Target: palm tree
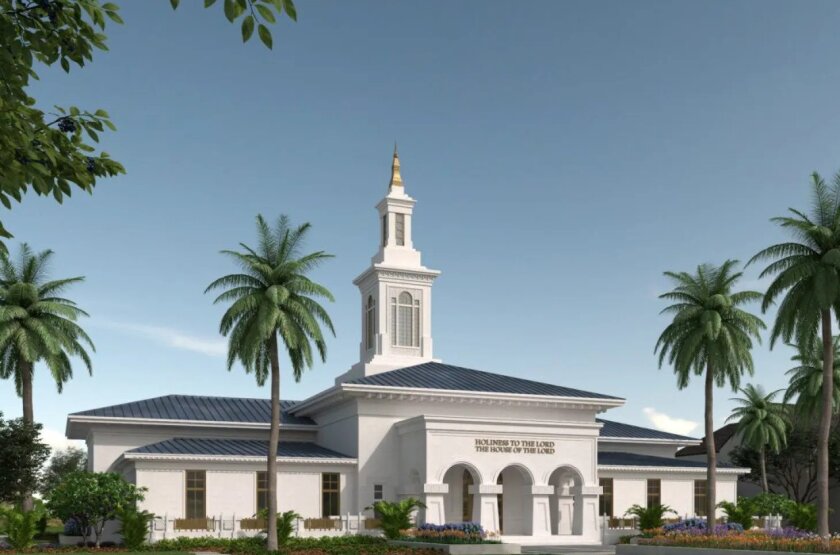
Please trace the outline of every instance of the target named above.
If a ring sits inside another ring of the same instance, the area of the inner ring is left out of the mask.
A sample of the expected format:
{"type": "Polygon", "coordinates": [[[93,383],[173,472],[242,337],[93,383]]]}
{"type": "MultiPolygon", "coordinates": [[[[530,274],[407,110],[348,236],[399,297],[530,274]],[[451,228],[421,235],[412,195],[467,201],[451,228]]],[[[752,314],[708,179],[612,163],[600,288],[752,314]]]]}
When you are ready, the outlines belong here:
{"type": "Polygon", "coordinates": [[[267,456],[268,498],[268,551],[277,551],[277,454],[279,439],[280,407],[279,403],[280,373],[278,338],[282,341],[290,360],[295,381],[299,381],[304,369],[313,365],[313,342],[322,361],[326,361],[326,343],[320,326],[326,326],[334,335],[334,328],[327,312],[315,299],[324,298],[333,301],[333,295],[324,287],[310,280],[306,274],[332,255],[320,251],[301,255],[305,236],[311,225],[307,223],[293,228],[287,216],[281,216],[272,230],[261,215],[257,217],[258,247],[254,249],[240,242],[242,251],[223,250],[241,267],[240,273],[227,275],[212,282],[205,291],[225,289],[214,301],[231,303],[221,320],[219,333],[229,337],[227,363],[229,371],[238,359],[248,373],[254,373],[258,385],[263,386],[270,375],[271,391],[271,413],[270,436],[267,456]]]}
{"type": "Polygon", "coordinates": [[[749,384],[741,390],[745,397],[730,399],[739,405],[731,413],[726,422],[737,421],[737,429],[741,436],[743,443],[758,451],[759,455],[761,479],[764,492],[769,494],[769,488],[767,479],[765,449],[769,448],[772,452],[777,453],[786,445],[788,423],[784,405],[776,402],[775,398],[779,391],[766,393],[762,387],[749,384]]]}
{"type": "MultiPolygon", "coordinates": [[[[36,254],[24,242],[16,260],[12,261],[7,254],[0,255],[0,378],[14,380],[17,393],[22,399],[24,423],[34,426],[33,395],[33,373],[36,362],[45,362],[61,394],[64,385],[73,375],[71,357],[76,356],[82,360],[88,371],[92,373],[91,361],[85,346],[95,351],[92,341],[76,321],[87,314],[72,301],[58,296],[71,285],[83,281],[83,276],[48,281],[48,266],[53,253],[49,249],[36,254]]],[[[23,498],[24,510],[32,510],[32,498],[30,493],[23,498]]]]}
{"type": "Polygon", "coordinates": [[[688,385],[691,375],[705,375],[705,440],[707,455],[707,498],[706,513],[711,522],[715,519],[716,469],[717,457],[714,439],[713,400],[714,386],[722,387],[728,383],[734,391],[738,389],[743,372],[753,374],[753,362],[751,354],[754,339],[760,343],[759,331],[765,326],[758,317],[743,310],[738,306],[761,298],[761,294],[753,291],[733,292],[733,286],[743,273],[732,271],[738,261],[728,260],[720,266],[705,264],[698,266],[695,274],[664,272],[675,284],[675,288],[659,297],[673,303],[661,312],[673,315],[673,320],[664,330],[656,343],[655,352],[659,351],[659,367],[666,359],[676,373],[678,386],[681,390],[688,385]]]}
{"type": "MultiPolygon", "coordinates": [[[[785,403],[788,404],[795,399],[794,408],[796,415],[805,419],[815,419],[821,413],[822,399],[823,365],[823,351],[821,339],[815,335],[809,344],[804,346],[793,346],[797,348],[797,353],[790,359],[799,364],[785,373],[790,376],[789,385],[783,397],[785,403]]],[[[836,414],[840,408],[840,336],[834,336],[833,341],[833,413],[836,414]]]]}
{"type": "Polygon", "coordinates": [[[773,245],[757,253],[750,261],[771,260],[760,276],[776,275],[763,297],[762,310],[766,311],[777,298],[781,297],[771,335],[771,348],[779,338],[803,346],[810,345],[820,329],[822,348],[822,400],[818,431],[817,486],[818,534],[825,537],[830,534],[828,521],[829,505],[829,441],[834,390],[834,344],[832,334],[832,309],[837,317],[840,313],[840,221],[840,173],[828,184],[816,172],[812,176],[813,199],[810,215],[789,207],[791,215],[771,219],[793,235],[793,241],[773,245]]]}

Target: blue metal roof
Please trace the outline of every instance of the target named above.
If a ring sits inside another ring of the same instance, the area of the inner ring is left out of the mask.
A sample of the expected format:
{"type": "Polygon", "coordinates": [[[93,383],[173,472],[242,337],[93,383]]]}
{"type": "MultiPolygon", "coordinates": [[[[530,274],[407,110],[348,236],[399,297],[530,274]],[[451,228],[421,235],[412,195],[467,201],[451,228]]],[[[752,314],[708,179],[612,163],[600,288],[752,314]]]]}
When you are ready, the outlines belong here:
{"type": "MultiPolygon", "coordinates": [[[[160,454],[173,455],[202,455],[227,456],[265,457],[268,451],[268,441],[257,440],[221,439],[206,438],[174,438],[143,446],[127,451],[131,453],[160,454]]],[[[350,459],[354,458],[309,442],[279,442],[277,457],[302,458],[350,459]]]]}
{"type": "MultiPolygon", "coordinates": [[[[167,395],[159,397],[103,407],[74,413],[72,415],[123,418],[168,419],[177,420],[223,422],[267,423],[271,420],[270,399],[263,399],[181,395],[167,395]]],[[[281,401],[281,424],[315,425],[311,418],[295,416],[288,412],[298,401],[281,401]]]]}
{"type": "Polygon", "coordinates": [[[345,382],[349,384],[375,385],[389,387],[413,388],[446,390],[536,395],[597,399],[621,399],[612,396],[584,391],[515,377],[487,372],[434,362],[430,362],[389,371],[345,382]]]}
{"type": "Polygon", "coordinates": [[[596,419],[596,421],[603,424],[599,437],[612,438],[651,439],[672,440],[684,440],[687,442],[694,442],[698,441],[697,439],[653,429],[602,419],[596,419]]]}
{"type": "MultiPolygon", "coordinates": [[[[633,453],[619,452],[598,452],[598,465],[607,466],[630,466],[653,467],[694,468],[700,468],[705,469],[707,464],[703,461],[697,461],[637,454],[633,453]]],[[[735,468],[732,464],[719,463],[717,468],[735,468]]]]}

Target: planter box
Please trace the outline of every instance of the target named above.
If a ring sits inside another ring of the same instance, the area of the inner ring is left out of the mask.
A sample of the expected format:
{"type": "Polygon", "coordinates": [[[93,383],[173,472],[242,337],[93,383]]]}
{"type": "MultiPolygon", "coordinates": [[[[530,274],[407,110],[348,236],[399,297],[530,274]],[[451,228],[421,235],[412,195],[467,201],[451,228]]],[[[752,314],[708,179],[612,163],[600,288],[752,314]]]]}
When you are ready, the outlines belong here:
{"type": "Polygon", "coordinates": [[[628,545],[616,545],[616,555],[722,555],[777,555],[787,552],[779,551],[753,550],[743,550],[711,548],[680,547],[670,546],[628,545]]]}
{"type": "Polygon", "coordinates": [[[448,544],[432,542],[406,541],[393,540],[388,542],[389,545],[404,547],[412,547],[422,549],[433,549],[454,555],[517,555],[521,553],[521,546],[517,544],[503,544],[491,543],[469,544],[448,544]]]}

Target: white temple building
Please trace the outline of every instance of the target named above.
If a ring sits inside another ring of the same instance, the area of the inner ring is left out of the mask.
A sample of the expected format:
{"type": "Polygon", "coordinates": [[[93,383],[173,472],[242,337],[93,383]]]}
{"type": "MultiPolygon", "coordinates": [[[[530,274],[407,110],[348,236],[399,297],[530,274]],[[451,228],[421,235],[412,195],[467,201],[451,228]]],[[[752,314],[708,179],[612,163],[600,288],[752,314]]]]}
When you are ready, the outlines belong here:
{"type": "MultiPolygon", "coordinates": [[[[526,379],[528,368],[512,368],[507,376],[445,363],[435,358],[432,328],[432,287],[440,272],[424,266],[412,232],[415,201],[405,190],[396,151],[386,196],[376,205],[381,239],[370,265],[354,281],[360,292],[360,358],[326,390],[302,401],[283,401],[278,476],[279,511],[294,509],[307,520],[309,530],[346,530],[365,532],[364,517],[374,517],[368,507],[376,500],[415,496],[428,506],[418,516],[421,521],[437,523],[476,521],[508,542],[597,544],[604,540],[602,515],[621,517],[631,505],[667,504],[686,517],[701,513],[705,504],[705,462],[675,457],[678,449],[700,443],[695,439],[599,418],[600,414],[625,403],[621,398],[526,379]]],[[[154,527],[158,536],[247,533],[248,519],[266,505],[266,456],[270,408],[268,399],[169,395],[72,413],[67,418],[67,438],[86,440],[90,470],[118,472],[147,491],[143,507],[159,516],[154,527]]],[[[718,499],[735,501],[737,478],[747,470],[724,466],[718,469],[718,499]]]]}

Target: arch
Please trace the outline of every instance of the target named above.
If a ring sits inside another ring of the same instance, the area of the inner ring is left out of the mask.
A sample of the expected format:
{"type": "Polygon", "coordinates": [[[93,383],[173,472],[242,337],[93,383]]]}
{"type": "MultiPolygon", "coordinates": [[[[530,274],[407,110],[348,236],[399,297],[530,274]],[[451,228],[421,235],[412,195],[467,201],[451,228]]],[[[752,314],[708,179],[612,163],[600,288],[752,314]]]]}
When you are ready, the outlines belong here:
{"type": "Polygon", "coordinates": [[[416,348],[420,346],[420,327],[421,323],[420,314],[421,303],[419,297],[415,298],[409,291],[403,291],[395,296],[390,296],[392,345],[400,347],[409,347],[416,348]]]}
{"type": "Polygon", "coordinates": [[[463,466],[470,470],[476,483],[479,484],[483,483],[483,477],[481,473],[475,465],[466,461],[456,461],[444,467],[441,467],[439,471],[436,475],[436,479],[438,483],[442,483],[444,477],[449,470],[458,466],[463,466]]]}
{"type": "Polygon", "coordinates": [[[566,536],[571,535],[581,535],[583,531],[583,502],[581,493],[584,482],[582,473],[572,465],[563,465],[555,468],[549,475],[547,483],[555,487],[550,499],[550,509],[551,531],[552,535],[566,536]]]}
{"type": "Polygon", "coordinates": [[[444,496],[443,509],[444,522],[469,522],[478,520],[480,508],[474,501],[475,497],[473,487],[481,484],[481,475],[473,465],[468,463],[455,463],[446,468],[440,477],[440,482],[447,484],[447,491],[444,496]]]}
{"type": "Polygon", "coordinates": [[[404,305],[411,305],[413,302],[413,298],[411,294],[403,290],[398,297],[399,304],[404,305]]]}
{"type": "Polygon", "coordinates": [[[557,472],[562,470],[574,475],[579,479],[580,485],[583,485],[585,482],[583,478],[583,474],[576,466],[569,464],[563,464],[548,471],[544,474],[542,483],[550,484],[552,478],[557,472]]]}
{"type": "Polygon", "coordinates": [[[497,484],[500,477],[504,471],[510,468],[515,468],[519,470],[526,477],[529,482],[529,485],[535,485],[536,483],[535,478],[532,472],[529,468],[524,465],[520,463],[511,463],[506,465],[495,473],[493,481],[491,483],[497,484]]]}
{"type": "Polygon", "coordinates": [[[502,492],[498,497],[499,527],[503,535],[516,536],[532,535],[533,531],[533,500],[532,487],[534,483],[533,473],[525,466],[519,463],[511,463],[502,468],[496,475],[495,483],[502,485],[502,492]]]}

